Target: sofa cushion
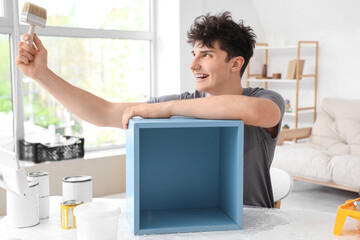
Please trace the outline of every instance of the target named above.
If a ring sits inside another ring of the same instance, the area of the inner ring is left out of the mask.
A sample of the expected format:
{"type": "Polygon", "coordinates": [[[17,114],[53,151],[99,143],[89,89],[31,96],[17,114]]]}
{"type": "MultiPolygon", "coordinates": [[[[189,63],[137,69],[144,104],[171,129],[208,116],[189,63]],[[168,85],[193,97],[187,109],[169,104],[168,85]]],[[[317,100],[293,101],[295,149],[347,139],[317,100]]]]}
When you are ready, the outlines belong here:
{"type": "Polygon", "coordinates": [[[339,156],[334,156],[330,163],[332,170],[334,183],[354,188],[356,188],[360,189],[360,156],[352,155],[343,155],[339,156]]]}
{"type": "Polygon", "coordinates": [[[329,164],[330,162],[331,156],[327,154],[319,147],[315,145],[307,143],[297,143],[299,144],[285,145],[276,147],[275,153],[272,165],[272,167],[276,167],[282,169],[290,174],[290,175],[325,182],[329,182],[332,180],[332,176],[331,169],[329,164]]]}
{"type": "Polygon", "coordinates": [[[360,156],[360,100],[352,100],[336,99],[324,98],[316,121],[312,129],[312,132],[308,142],[323,148],[331,155],[337,155],[352,154],[360,156]]]}

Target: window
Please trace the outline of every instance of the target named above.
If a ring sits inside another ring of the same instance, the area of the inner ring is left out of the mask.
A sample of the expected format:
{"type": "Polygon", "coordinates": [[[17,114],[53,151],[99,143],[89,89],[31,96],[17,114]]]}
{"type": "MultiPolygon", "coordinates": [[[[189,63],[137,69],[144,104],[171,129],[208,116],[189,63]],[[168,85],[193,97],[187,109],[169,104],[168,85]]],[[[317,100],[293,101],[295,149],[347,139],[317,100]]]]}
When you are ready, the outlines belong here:
{"type": "MultiPolygon", "coordinates": [[[[43,43],[48,50],[49,55],[48,64],[51,69],[63,78],[67,80],[72,84],[110,101],[145,101],[149,98],[150,66],[149,59],[150,45],[148,41],[132,40],[106,39],[94,39],[51,37],[42,37],[43,43]],[[66,49],[66,51],[59,51],[59,49],[66,49]]],[[[47,128],[51,125],[55,125],[58,133],[69,135],[83,136],[87,147],[96,147],[104,145],[119,144],[125,144],[125,135],[123,130],[108,128],[99,128],[80,119],[70,113],[35,82],[30,79],[24,78],[24,98],[25,120],[41,127],[47,128]]]]}
{"type": "Polygon", "coordinates": [[[4,34],[0,34],[0,133],[1,131],[0,138],[0,146],[11,150],[13,149],[13,122],[12,99],[11,83],[10,64],[10,54],[9,39],[9,35],[4,34]]]}
{"type": "MultiPolygon", "coordinates": [[[[140,31],[150,31],[150,4],[148,0],[127,0],[123,1],[113,0],[102,0],[102,2],[85,0],[67,0],[58,4],[50,3],[49,0],[32,0],[31,2],[47,9],[47,26],[73,27],[76,28],[101,29],[121,30],[140,31]]],[[[26,0],[19,1],[19,6],[23,6],[26,0]]]]}
{"type": "MultiPolygon", "coordinates": [[[[151,68],[152,64],[150,62],[153,45],[153,35],[151,27],[151,0],[103,0],[99,3],[83,0],[69,0],[57,3],[46,0],[32,0],[31,2],[47,9],[47,23],[45,29],[35,28],[48,52],[48,66],[57,74],[72,84],[110,101],[145,101],[150,97],[151,68]]],[[[33,80],[23,76],[23,119],[25,126],[25,139],[29,141],[37,141],[55,127],[57,133],[69,135],[85,137],[85,146],[88,150],[121,145],[125,144],[125,131],[113,128],[100,128],[81,120],[67,110],[33,80]]],[[[19,35],[28,31],[28,26],[20,22],[14,16],[15,24],[18,24],[19,35]]],[[[25,0],[18,0],[19,15],[21,13],[25,0]]],[[[1,54],[1,72],[3,67],[1,54]]],[[[10,60],[10,55],[6,59],[10,60]]]]}

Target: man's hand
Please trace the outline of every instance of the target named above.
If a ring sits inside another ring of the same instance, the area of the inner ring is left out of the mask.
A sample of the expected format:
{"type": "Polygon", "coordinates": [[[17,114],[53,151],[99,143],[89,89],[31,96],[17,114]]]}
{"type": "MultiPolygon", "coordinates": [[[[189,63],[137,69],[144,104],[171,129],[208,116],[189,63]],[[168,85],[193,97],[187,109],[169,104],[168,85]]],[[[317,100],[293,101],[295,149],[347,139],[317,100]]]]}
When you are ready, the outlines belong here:
{"type": "Polygon", "coordinates": [[[123,113],[122,124],[125,130],[126,129],[128,128],[128,123],[131,118],[135,116],[139,116],[143,118],[168,118],[172,116],[171,109],[171,101],[169,102],[160,103],[148,104],[146,103],[127,108],[123,113]]]}
{"type": "Polygon", "coordinates": [[[22,35],[23,42],[18,43],[18,54],[15,59],[15,62],[21,72],[31,78],[36,79],[40,73],[47,69],[47,51],[38,37],[34,33],[34,44],[31,48],[26,42],[31,37],[26,33],[22,35]]]}

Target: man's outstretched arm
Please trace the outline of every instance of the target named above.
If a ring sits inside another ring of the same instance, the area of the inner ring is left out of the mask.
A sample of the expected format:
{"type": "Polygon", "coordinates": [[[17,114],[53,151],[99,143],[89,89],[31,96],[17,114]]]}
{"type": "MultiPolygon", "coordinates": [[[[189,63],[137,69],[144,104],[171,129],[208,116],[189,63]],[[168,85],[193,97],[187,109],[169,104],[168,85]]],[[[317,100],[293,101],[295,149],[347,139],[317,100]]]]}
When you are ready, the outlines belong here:
{"type": "MultiPolygon", "coordinates": [[[[76,87],[70,84],[58,76],[47,67],[47,51],[38,37],[35,34],[34,38],[34,42],[37,48],[28,46],[25,42],[20,42],[18,54],[15,60],[16,64],[21,71],[23,73],[36,81],[62,104],[71,112],[86,121],[99,126],[118,127],[123,129],[122,120],[122,116],[125,109],[144,103],[121,103],[109,102],[86,91],[76,87]]],[[[26,33],[23,36],[23,40],[27,41],[29,37],[26,33]]]]}

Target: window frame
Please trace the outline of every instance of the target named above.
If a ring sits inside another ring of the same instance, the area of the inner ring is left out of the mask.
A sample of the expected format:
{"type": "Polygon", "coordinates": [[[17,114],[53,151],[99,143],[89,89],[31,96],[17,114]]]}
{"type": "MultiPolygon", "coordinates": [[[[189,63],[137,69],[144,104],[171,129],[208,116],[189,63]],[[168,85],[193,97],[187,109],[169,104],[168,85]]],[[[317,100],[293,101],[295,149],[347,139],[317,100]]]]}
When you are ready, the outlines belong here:
{"type": "MultiPolygon", "coordinates": [[[[10,48],[11,74],[14,124],[13,134],[14,138],[14,148],[17,153],[19,148],[18,143],[20,139],[24,139],[24,114],[23,91],[23,77],[21,73],[15,65],[15,59],[18,50],[17,45],[21,35],[28,31],[28,26],[19,24],[19,11],[18,0],[3,0],[5,12],[5,17],[0,17],[0,33],[5,34],[9,34],[10,38],[10,48]]],[[[155,9],[155,0],[149,0],[149,12],[150,22],[149,31],[132,31],[118,30],[96,29],[91,29],[68,27],[62,27],[48,26],[45,28],[37,28],[36,30],[37,34],[44,36],[57,37],[75,37],[87,39],[91,38],[106,39],[113,39],[144,40],[149,41],[150,47],[150,67],[150,83],[149,81],[150,96],[154,96],[155,63],[155,59],[154,55],[155,51],[155,31],[154,27],[155,9]]],[[[86,151],[94,151],[112,149],[126,146],[124,145],[112,145],[110,146],[87,148],[86,151]]]]}
{"type": "Polygon", "coordinates": [[[4,16],[0,16],[0,26],[8,26],[12,24],[12,19],[10,18],[8,13],[11,11],[11,3],[10,6],[7,0],[0,0],[0,3],[5,11],[4,12],[4,16]]]}

